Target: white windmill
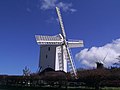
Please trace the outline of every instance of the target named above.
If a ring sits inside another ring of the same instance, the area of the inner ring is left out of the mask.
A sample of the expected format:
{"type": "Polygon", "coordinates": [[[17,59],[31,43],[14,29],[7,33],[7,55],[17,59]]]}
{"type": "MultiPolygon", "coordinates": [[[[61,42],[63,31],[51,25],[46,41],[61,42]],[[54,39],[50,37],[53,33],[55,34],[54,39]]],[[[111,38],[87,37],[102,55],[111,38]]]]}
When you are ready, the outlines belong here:
{"type": "Polygon", "coordinates": [[[72,40],[68,41],[66,40],[66,36],[63,23],[62,20],[61,14],[59,9],[60,8],[56,7],[56,10],[58,17],[61,29],[61,34],[60,34],[53,36],[49,36],[35,35],[37,43],[38,43],[39,46],[40,44],[40,54],[39,67],[42,71],[43,70],[49,67],[55,70],[56,71],[61,70],[67,72],[67,64],[70,70],[70,72],[73,77],[77,77],[76,70],[74,64],[72,60],[71,53],[69,49],[70,48],[83,47],[83,41],[81,40],[72,40]]]}

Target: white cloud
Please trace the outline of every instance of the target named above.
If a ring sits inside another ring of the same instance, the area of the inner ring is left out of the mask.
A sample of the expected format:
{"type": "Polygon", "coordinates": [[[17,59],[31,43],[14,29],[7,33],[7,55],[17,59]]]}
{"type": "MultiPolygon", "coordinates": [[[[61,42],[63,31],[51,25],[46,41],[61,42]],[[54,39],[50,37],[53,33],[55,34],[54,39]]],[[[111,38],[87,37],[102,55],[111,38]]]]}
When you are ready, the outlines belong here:
{"type": "Polygon", "coordinates": [[[112,65],[114,63],[119,61],[116,59],[120,54],[120,39],[117,39],[113,41],[112,42],[105,45],[101,47],[93,47],[89,49],[88,48],[84,49],[77,54],[76,55],[76,59],[79,60],[81,65],[87,67],[91,68],[96,67],[95,62],[99,61],[97,62],[103,62],[105,66],[108,67],[112,65]],[[105,57],[106,55],[106,59],[103,61],[103,60],[105,57]]]}
{"type": "Polygon", "coordinates": [[[56,5],[57,0],[41,0],[41,9],[45,10],[54,8],[56,5]]]}
{"type": "Polygon", "coordinates": [[[55,9],[56,6],[60,8],[64,11],[76,12],[75,11],[77,10],[73,8],[72,7],[72,3],[68,3],[58,2],[58,0],[40,0],[41,2],[41,6],[40,7],[42,10],[55,9]]]}

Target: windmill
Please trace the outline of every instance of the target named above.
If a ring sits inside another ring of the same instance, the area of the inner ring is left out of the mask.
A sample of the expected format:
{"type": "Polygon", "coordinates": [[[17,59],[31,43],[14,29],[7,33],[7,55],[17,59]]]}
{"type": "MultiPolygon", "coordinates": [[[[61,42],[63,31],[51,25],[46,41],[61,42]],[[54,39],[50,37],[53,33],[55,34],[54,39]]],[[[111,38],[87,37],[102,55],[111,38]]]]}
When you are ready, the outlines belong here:
{"type": "Polygon", "coordinates": [[[107,53],[103,59],[98,61],[98,59],[96,63],[97,65],[97,69],[99,69],[103,68],[105,63],[104,62],[107,57],[108,53],[107,53]]]}
{"type": "Polygon", "coordinates": [[[62,19],[61,15],[60,10],[57,6],[56,9],[56,11],[57,13],[60,26],[61,30],[61,34],[60,34],[53,36],[47,36],[39,35],[35,35],[37,43],[38,43],[39,46],[40,44],[40,54],[39,67],[41,70],[42,71],[47,68],[51,68],[55,70],[56,71],[60,70],[66,72],[67,72],[67,65],[68,65],[71,75],[76,78],[77,76],[75,66],[73,62],[73,57],[72,59],[70,48],[83,47],[83,41],[81,40],[68,40],[67,42],[66,37],[66,35],[62,19]]]}

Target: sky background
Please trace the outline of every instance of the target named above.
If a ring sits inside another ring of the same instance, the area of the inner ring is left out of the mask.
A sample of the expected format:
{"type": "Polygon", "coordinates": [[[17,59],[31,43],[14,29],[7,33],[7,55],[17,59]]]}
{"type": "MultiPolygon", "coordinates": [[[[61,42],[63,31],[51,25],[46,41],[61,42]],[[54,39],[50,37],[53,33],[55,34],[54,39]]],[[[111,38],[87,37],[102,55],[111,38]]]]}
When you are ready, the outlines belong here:
{"type": "Polygon", "coordinates": [[[120,0],[0,0],[0,74],[21,75],[23,70],[25,66],[28,66],[31,71],[32,72],[36,72],[38,68],[39,58],[39,53],[40,49],[36,42],[35,37],[35,35],[55,35],[60,33],[61,32],[59,27],[60,27],[57,21],[57,17],[55,9],[55,5],[56,6],[60,7],[67,36],[68,39],[75,39],[79,40],[79,39],[84,41],[84,47],[80,48],[72,49],[72,51],[76,67],[79,68],[91,68],[95,67],[95,62],[98,61],[102,60],[105,56],[107,56],[105,61],[104,62],[106,66],[106,67],[111,66],[114,62],[118,62],[116,58],[120,53],[120,0]]]}

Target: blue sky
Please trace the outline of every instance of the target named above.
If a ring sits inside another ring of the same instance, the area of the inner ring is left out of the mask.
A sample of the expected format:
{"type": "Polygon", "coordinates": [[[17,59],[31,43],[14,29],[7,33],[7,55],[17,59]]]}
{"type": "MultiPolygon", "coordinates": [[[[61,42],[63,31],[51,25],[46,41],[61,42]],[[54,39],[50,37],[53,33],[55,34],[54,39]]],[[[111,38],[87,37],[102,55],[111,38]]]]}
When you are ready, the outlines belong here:
{"type": "MultiPolygon", "coordinates": [[[[73,55],[75,59],[75,63],[77,68],[86,66],[88,63],[85,66],[85,61],[89,62],[89,58],[91,61],[91,57],[85,58],[85,57],[89,56],[88,52],[90,53],[92,48],[92,53],[95,49],[99,56],[95,56],[91,55],[93,60],[93,57],[97,57],[99,59],[103,58],[106,52],[102,50],[108,49],[107,48],[108,44],[112,45],[109,47],[111,55],[115,56],[119,55],[119,50],[118,52],[113,48],[120,48],[120,42],[119,38],[120,34],[120,1],[118,0],[49,0],[52,2],[47,3],[48,0],[0,0],[0,62],[1,60],[0,67],[0,74],[22,74],[22,69],[26,66],[28,66],[32,72],[36,72],[38,67],[39,57],[39,47],[36,42],[35,37],[36,34],[45,35],[55,35],[60,33],[60,30],[59,25],[56,19],[57,17],[56,12],[54,7],[57,5],[61,8],[61,11],[65,27],[66,34],[68,39],[77,39],[84,40],[84,47],[75,49],[72,49],[73,55]],[[99,50],[103,53],[104,53],[101,57],[99,50]],[[115,51],[114,55],[113,55],[112,51],[115,51]],[[101,51],[100,46],[102,49],[101,51]]],[[[106,61],[107,65],[110,64],[110,58],[108,55],[108,61],[106,61]]]]}

